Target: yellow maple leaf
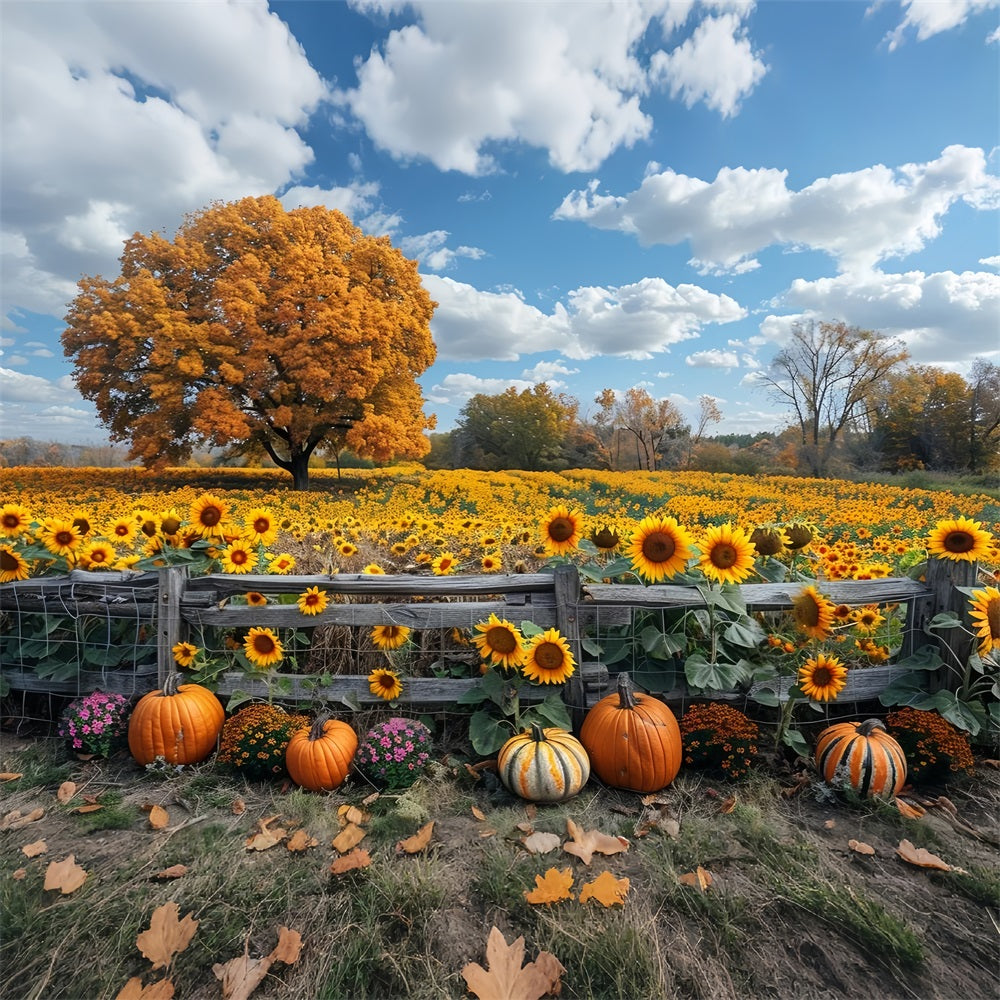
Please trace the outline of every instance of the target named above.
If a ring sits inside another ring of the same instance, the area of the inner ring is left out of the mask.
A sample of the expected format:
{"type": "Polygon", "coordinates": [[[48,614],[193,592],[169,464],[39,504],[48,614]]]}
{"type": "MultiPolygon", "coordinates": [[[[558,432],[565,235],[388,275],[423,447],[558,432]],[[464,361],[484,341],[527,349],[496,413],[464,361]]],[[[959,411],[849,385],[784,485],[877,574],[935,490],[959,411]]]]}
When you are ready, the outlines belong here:
{"type": "Polygon", "coordinates": [[[193,937],[199,922],[189,913],[180,921],[179,916],[179,905],[175,902],[168,902],[155,909],[151,917],[149,928],[137,935],[136,944],[141,952],[152,964],[152,970],[169,967],[175,955],[185,950],[193,937]]]}
{"type": "Polygon", "coordinates": [[[626,876],[620,879],[614,877],[609,871],[605,870],[594,880],[582,886],[579,898],[581,904],[585,903],[592,898],[606,907],[618,904],[624,905],[625,899],[629,891],[630,881],[626,876]]]}
{"type": "Polygon", "coordinates": [[[61,862],[51,862],[46,871],[44,885],[45,890],[59,889],[62,894],[70,894],[83,885],[87,877],[86,871],[80,866],[76,864],[74,855],[71,854],[61,862]]]}
{"type": "Polygon", "coordinates": [[[434,821],[430,821],[418,830],[413,836],[397,842],[396,847],[397,853],[401,853],[413,854],[423,851],[429,844],[433,831],[434,821]]]}
{"type": "Polygon", "coordinates": [[[686,873],[679,876],[680,883],[686,885],[696,888],[701,892],[705,892],[712,885],[713,879],[712,874],[699,865],[694,872],[686,873]]]}
{"type": "Polygon", "coordinates": [[[569,900],[574,898],[571,890],[573,882],[572,870],[568,868],[561,870],[550,868],[544,874],[535,876],[536,889],[532,890],[525,890],[523,894],[528,903],[549,905],[564,900],[569,900]]]}
{"type": "Polygon", "coordinates": [[[332,842],[332,845],[339,853],[344,854],[350,851],[357,846],[366,835],[366,831],[359,826],[353,823],[348,823],[332,842]]]}
{"type": "Polygon", "coordinates": [[[536,1000],[548,994],[558,994],[562,988],[560,978],[565,969],[551,953],[541,951],[535,960],[524,966],[524,938],[520,937],[508,945],[502,933],[494,925],[488,938],[486,952],[488,970],[477,963],[470,963],[463,967],[462,974],[469,990],[480,1000],[536,1000]]]}

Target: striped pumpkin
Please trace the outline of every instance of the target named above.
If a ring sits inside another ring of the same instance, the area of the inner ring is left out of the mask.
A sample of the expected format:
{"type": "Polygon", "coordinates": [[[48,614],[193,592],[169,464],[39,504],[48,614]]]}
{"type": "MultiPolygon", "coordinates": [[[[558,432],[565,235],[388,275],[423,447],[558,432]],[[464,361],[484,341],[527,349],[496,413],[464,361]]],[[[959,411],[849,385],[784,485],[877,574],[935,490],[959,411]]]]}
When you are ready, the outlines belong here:
{"type": "Polygon", "coordinates": [[[887,732],[883,723],[877,719],[870,719],[863,722],[845,722],[832,725],[820,734],[817,744],[815,758],[821,777],[829,784],[847,784],[864,797],[879,796],[891,797],[900,791],[905,781],[907,770],[905,755],[899,743],[887,732]]]}
{"type": "Polygon", "coordinates": [[[530,801],[539,802],[561,802],[575,796],[589,780],[590,764],[587,753],[582,744],[568,731],[558,728],[544,728],[534,723],[530,728],[508,740],[500,750],[498,758],[498,772],[503,783],[510,792],[530,801]]]}

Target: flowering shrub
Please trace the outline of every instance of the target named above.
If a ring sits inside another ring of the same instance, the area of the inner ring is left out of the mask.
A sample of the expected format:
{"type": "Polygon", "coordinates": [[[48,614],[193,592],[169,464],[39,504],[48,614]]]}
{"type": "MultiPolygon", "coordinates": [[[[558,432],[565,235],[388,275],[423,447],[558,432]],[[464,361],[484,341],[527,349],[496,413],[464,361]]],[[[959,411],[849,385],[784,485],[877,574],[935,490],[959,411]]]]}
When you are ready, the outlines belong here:
{"type": "Polygon", "coordinates": [[[119,694],[110,694],[96,691],[86,696],[76,699],[63,711],[58,728],[58,735],[69,740],[73,750],[79,753],[107,756],[115,749],[123,745],[127,733],[130,711],[128,699],[119,694]]]}
{"type": "Polygon", "coordinates": [[[398,717],[394,717],[374,727],[367,733],[356,754],[354,762],[360,773],[373,784],[390,789],[405,788],[412,784],[421,773],[430,759],[432,741],[430,729],[418,721],[398,717]]]}
{"type": "Polygon", "coordinates": [[[685,764],[710,769],[732,778],[741,777],[747,773],[758,750],[758,725],[738,710],[722,703],[693,704],[683,716],[680,722],[685,764]]]}
{"type": "Polygon", "coordinates": [[[253,704],[239,710],[224,723],[217,761],[231,766],[252,779],[272,778],[284,773],[286,748],[293,732],[310,724],[306,715],[288,713],[278,706],[269,704],[253,704]]]}
{"type": "Polygon", "coordinates": [[[974,761],[968,737],[936,712],[905,707],[887,714],[886,728],[903,749],[907,762],[908,775],[911,780],[930,781],[942,781],[959,772],[972,773],[974,761]]]}

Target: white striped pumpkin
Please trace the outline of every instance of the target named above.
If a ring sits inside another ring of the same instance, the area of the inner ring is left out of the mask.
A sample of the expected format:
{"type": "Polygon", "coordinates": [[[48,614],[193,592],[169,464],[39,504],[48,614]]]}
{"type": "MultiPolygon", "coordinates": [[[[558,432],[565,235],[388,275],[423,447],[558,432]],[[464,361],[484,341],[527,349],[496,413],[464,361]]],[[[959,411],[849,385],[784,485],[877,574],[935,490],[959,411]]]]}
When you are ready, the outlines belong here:
{"type": "Polygon", "coordinates": [[[879,796],[891,797],[899,792],[905,782],[907,767],[904,751],[897,741],[889,735],[880,719],[869,719],[863,722],[845,722],[832,725],[821,733],[817,742],[815,758],[820,775],[829,784],[846,783],[864,797],[879,796]]]}
{"type": "Polygon", "coordinates": [[[539,802],[558,802],[567,800],[577,794],[589,780],[590,766],[588,754],[579,740],[567,731],[559,728],[544,728],[534,723],[530,728],[508,740],[500,750],[498,757],[498,772],[503,783],[510,792],[530,801],[539,802]]]}

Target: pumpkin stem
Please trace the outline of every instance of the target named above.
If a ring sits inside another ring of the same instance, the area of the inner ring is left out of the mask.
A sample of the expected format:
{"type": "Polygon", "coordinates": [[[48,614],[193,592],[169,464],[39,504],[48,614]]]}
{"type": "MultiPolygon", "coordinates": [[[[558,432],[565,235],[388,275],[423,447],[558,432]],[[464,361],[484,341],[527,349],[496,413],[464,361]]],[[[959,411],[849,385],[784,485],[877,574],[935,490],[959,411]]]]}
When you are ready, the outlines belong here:
{"type": "Polygon", "coordinates": [[[619,698],[619,708],[626,709],[635,709],[638,703],[635,694],[631,680],[627,672],[620,672],[617,678],[617,691],[619,698]]]}
{"type": "Polygon", "coordinates": [[[175,671],[168,674],[163,683],[162,692],[162,696],[174,696],[178,694],[178,689],[183,677],[180,672],[175,671]]]}
{"type": "Polygon", "coordinates": [[[326,724],[332,717],[329,712],[322,712],[317,717],[310,727],[308,738],[311,742],[321,739],[324,734],[324,728],[326,724]]]}
{"type": "Polygon", "coordinates": [[[543,728],[538,722],[532,722],[530,731],[532,740],[536,742],[545,742],[546,739],[543,728]]]}
{"type": "Polygon", "coordinates": [[[857,733],[864,737],[868,737],[877,729],[885,730],[885,726],[882,721],[876,718],[871,718],[859,724],[857,728],[857,733]]]}

